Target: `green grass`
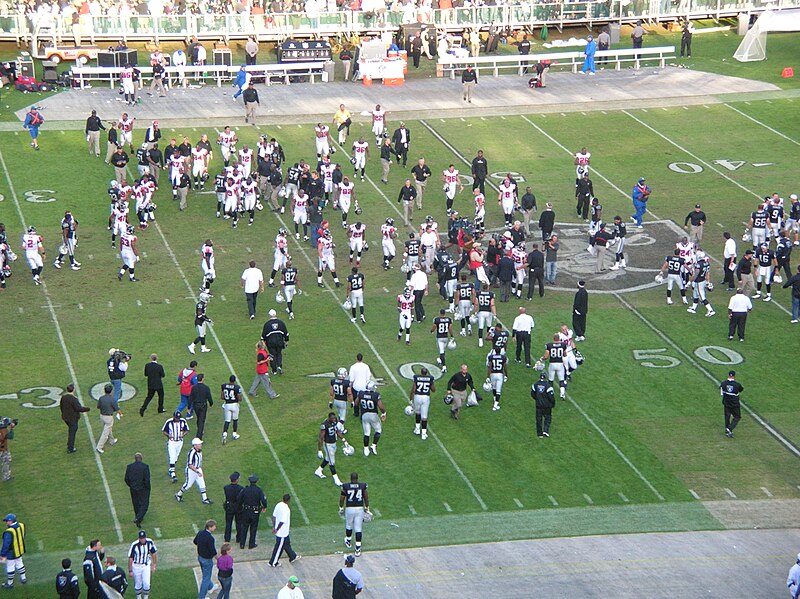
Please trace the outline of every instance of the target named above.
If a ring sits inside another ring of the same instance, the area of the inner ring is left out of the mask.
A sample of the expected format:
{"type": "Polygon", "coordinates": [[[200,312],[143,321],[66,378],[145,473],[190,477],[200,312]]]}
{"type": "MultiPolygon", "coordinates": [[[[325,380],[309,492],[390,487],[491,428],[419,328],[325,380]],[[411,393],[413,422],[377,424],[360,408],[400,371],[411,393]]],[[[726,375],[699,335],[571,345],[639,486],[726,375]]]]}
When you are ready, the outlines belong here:
{"type": "MultiPolygon", "coordinates": [[[[328,380],[307,376],[350,365],[359,350],[385,384],[380,388],[389,411],[378,459],[338,457],[341,476],[357,468],[382,516],[366,540],[368,548],[418,546],[415,523],[435,523],[440,533],[424,543],[471,542],[489,537],[478,533],[487,529],[504,538],[650,530],[712,529],[720,527],[693,498],[725,499],[729,488],[740,498],[764,498],[763,486],[779,499],[798,497],[792,474],[796,459],[748,417],[732,442],[723,436],[719,391],[703,372],[611,295],[592,295],[584,366],[576,373],[568,402],[558,402],[551,440],[536,440],[529,394],[532,373],[512,363],[499,414],[484,406],[466,411],[458,423],[450,420],[437,392],[430,425],[448,453],[432,438],[423,443],[411,434],[412,421],[402,415],[408,383],[398,373],[402,363],[435,361],[435,345],[425,326],[414,326],[411,348],[396,343],[394,299],[404,282],[398,270],[382,271],[376,232],[387,215],[397,218],[392,202],[405,174],[393,165],[388,187],[357,183],[372,249],[365,257],[368,323],[360,328],[377,350],[377,356],[341,311],[345,291],[316,288],[309,247],[290,242],[306,294],[297,299],[284,375],[272,379],[282,398],[272,402],[260,396],[251,402],[294,488],[297,537],[322,529],[338,541],[337,489],[314,477],[317,426],[327,412],[328,380]],[[663,349],[681,364],[669,369],[645,368],[633,350],[663,349]],[[477,499],[448,456],[475,488],[477,499]],[[511,511],[510,525],[496,529],[511,511]],[[401,522],[402,532],[393,531],[390,522],[401,522]]],[[[158,221],[169,248],[154,227],[140,235],[139,285],[117,282],[118,255],[110,248],[106,224],[109,169],[87,155],[81,133],[42,130],[42,152],[32,153],[23,134],[0,133],[0,146],[11,180],[0,179],[0,218],[16,245],[21,229],[14,191],[26,223],[35,224],[47,243],[46,293],[31,284],[22,256],[2,297],[5,329],[0,345],[1,412],[22,420],[12,445],[15,481],[3,485],[3,507],[27,523],[31,558],[68,554],[77,562],[88,539],[98,537],[111,546],[119,541],[84,421],[75,455],[65,455],[65,429],[56,408],[24,409],[26,401],[48,406],[47,390],[21,393],[35,387],[64,387],[72,377],[63,352],[68,353],[85,403],[90,387],[103,381],[107,348],[119,346],[135,355],[126,382],[136,387],[136,396],[123,404],[124,419],[114,426],[120,441],[100,459],[126,542],[136,535],[123,471],[135,451],[142,451],[155,479],[146,530],[159,529],[162,539],[186,538],[210,516],[222,520],[221,490],[231,470],[259,474],[271,504],[288,488],[248,409],[242,411],[242,440],[220,445],[221,415],[217,404],[210,410],[205,447],[207,480],[215,506],[203,506],[195,489],[178,505],[168,480],[160,417],[152,409],[141,419],[136,412],[146,390],[141,372],[148,354],[156,350],[167,371],[167,410],[178,404],[174,375],[191,359],[184,346],[194,338],[192,293],[200,282],[199,247],[208,236],[216,241],[218,278],[209,310],[222,347],[244,386],[251,382],[253,350],[273,294],[260,295],[258,320],[248,321],[238,276],[250,258],[269,271],[274,233],[282,223],[268,211],[257,214],[255,226],[231,230],[227,221],[214,219],[214,196],[191,194],[189,211],[179,213],[165,185],[158,193],[158,221]],[[80,221],[79,272],[52,269],[60,216],[69,207],[80,221]],[[55,202],[29,203],[26,191],[48,189],[55,202]],[[52,322],[47,297],[52,304],[63,339],[52,322]]],[[[553,201],[560,222],[574,222],[571,157],[529,123],[533,123],[572,152],[585,144],[593,153],[593,179],[607,216],[630,214],[629,190],[638,176],[646,176],[654,190],[650,208],[661,218],[679,222],[697,201],[710,217],[704,249],[720,257],[723,227],[737,234],[757,198],[747,192],[791,194],[794,145],[723,106],[563,116],[557,115],[438,121],[428,123],[469,160],[481,146],[495,171],[518,171],[533,186],[540,203],[553,201]],[[678,174],[667,167],[672,161],[702,164],[700,175],[678,174]],[[747,160],[731,172],[713,160],[747,160]],[[634,119],[645,122],[683,148],[674,146],[634,119]]],[[[719,315],[709,320],[663,304],[663,288],[624,295],[624,299],[690,357],[702,345],[729,347],[745,359],[737,366],[749,405],[797,444],[790,380],[763,375],[775,348],[793,352],[797,337],[779,307],[760,303],[749,320],[747,344],[728,344],[724,313],[728,296],[720,289],[711,295],[719,315]]],[[[569,322],[572,293],[552,291],[528,305],[535,319],[534,355],[561,322],[569,322]]],[[[786,100],[734,106],[797,140],[800,128],[795,102],[786,100]]],[[[415,136],[414,155],[425,155],[435,174],[458,159],[419,123],[408,123],[415,136]]],[[[310,126],[267,130],[280,138],[291,161],[312,155],[310,126]]],[[[482,382],[484,353],[473,338],[461,338],[447,361],[452,371],[463,361],[482,382]]],[[[669,234],[654,240],[655,250],[629,248],[629,264],[655,271],[675,240],[669,234]]],[[[231,373],[216,342],[208,336],[213,352],[197,358],[214,392],[231,373]]],[[[434,178],[423,210],[444,223],[442,193],[434,178]]],[[[187,571],[166,569],[158,576],[179,576],[177,596],[190,596],[194,583],[187,571]]],[[[334,226],[340,278],[348,271],[344,235],[334,226]]],[[[499,317],[509,326],[520,302],[498,305],[499,317]]],[[[731,366],[695,360],[714,377],[722,378],[731,366]]],[[[490,228],[501,224],[494,201],[487,202],[490,228]]],[[[360,450],[359,425],[349,420],[349,440],[360,450]]],[[[434,292],[425,302],[429,315],[443,305],[434,292]]],[[[258,131],[241,129],[241,140],[253,145],[258,131]]],[[[456,208],[469,214],[467,192],[458,196],[456,208]]],[[[51,571],[31,568],[34,581],[47,580],[51,571]]],[[[380,167],[372,157],[367,174],[377,182],[380,167]]],[[[26,591],[34,598],[47,593],[43,584],[26,591]]],[[[100,429],[96,410],[89,415],[95,437],[100,429]]],[[[191,562],[191,545],[174,563],[191,562]]],[[[788,306],[788,293],[775,291],[776,301],[788,306]]],[[[314,551],[328,548],[308,540],[314,551]]]]}

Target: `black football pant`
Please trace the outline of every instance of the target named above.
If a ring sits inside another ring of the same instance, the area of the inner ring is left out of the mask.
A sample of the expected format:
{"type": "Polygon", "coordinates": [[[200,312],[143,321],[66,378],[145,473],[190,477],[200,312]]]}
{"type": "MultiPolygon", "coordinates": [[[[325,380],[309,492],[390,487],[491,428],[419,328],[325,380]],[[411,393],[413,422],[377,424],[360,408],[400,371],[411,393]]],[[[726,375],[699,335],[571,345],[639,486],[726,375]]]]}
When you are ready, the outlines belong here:
{"type": "Polygon", "coordinates": [[[149,506],[149,490],[138,490],[130,489],[130,493],[133,507],[135,514],[135,521],[141,523],[147,513],[149,506]]]}
{"type": "Polygon", "coordinates": [[[734,402],[729,402],[723,401],[725,425],[725,429],[732,431],[734,430],[741,418],[740,411],[740,404],[738,400],[734,402]]]}
{"type": "Polygon", "coordinates": [[[207,414],[207,405],[193,405],[192,411],[196,417],[196,437],[202,440],[203,438],[205,422],[207,414]]]}
{"type": "Polygon", "coordinates": [[[268,353],[273,356],[273,360],[270,362],[271,368],[273,374],[277,373],[277,369],[280,368],[282,369],[282,351],[283,347],[279,347],[272,345],[267,344],[268,353]]]}
{"type": "Polygon", "coordinates": [[[522,331],[516,331],[516,354],[515,358],[518,362],[524,347],[525,362],[526,366],[531,364],[531,355],[530,351],[531,347],[531,337],[530,333],[522,331]]]}
{"type": "Polygon", "coordinates": [[[552,418],[552,408],[542,408],[536,407],[536,426],[537,436],[542,437],[544,432],[549,434],[549,430],[552,418]]]}
{"type": "Polygon", "coordinates": [[[739,339],[743,341],[745,334],[745,329],[747,316],[747,312],[733,312],[730,317],[729,322],[729,337],[733,337],[735,332],[737,334],[739,339]]]}
{"type": "Polygon", "coordinates": [[[149,389],[146,397],[140,410],[142,413],[145,411],[155,394],[158,394],[158,412],[164,412],[164,392],[163,387],[159,389],[149,389]]]}
{"type": "Polygon", "coordinates": [[[527,299],[532,299],[533,295],[533,290],[537,281],[539,288],[539,296],[544,297],[544,268],[536,268],[529,271],[527,299]]]}
{"type": "Polygon", "coordinates": [[[573,312],[572,323],[574,333],[576,337],[581,337],[585,336],[586,326],[586,318],[585,314],[578,315],[573,312]]]}
{"type": "Polygon", "coordinates": [[[417,322],[422,322],[425,316],[425,312],[424,307],[422,302],[424,295],[424,290],[414,290],[414,301],[415,315],[417,322]]]}

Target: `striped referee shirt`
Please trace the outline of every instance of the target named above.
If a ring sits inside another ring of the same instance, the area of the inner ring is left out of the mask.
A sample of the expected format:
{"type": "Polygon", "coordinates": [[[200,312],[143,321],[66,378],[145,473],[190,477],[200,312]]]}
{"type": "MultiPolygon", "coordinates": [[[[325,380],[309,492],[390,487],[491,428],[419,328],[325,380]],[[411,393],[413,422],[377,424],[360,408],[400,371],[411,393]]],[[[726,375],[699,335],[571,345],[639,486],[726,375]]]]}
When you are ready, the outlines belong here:
{"type": "Polygon", "coordinates": [[[157,550],[155,545],[151,538],[146,538],[144,543],[140,543],[139,540],[133,542],[130,547],[128,554],[129,559],[133,559],[132,564],[149,565],[151,561],[151,554],[155,554],[157,550]]]}
{"type": "Polygon", "coordinates": [[[190,469],[189,466],[194,466],[196,470],[202,468],[202,457],[203,457],[201,452],[192,447],[188,454],[187,461],[187,469],[190,469]]]}
{"type": "Polygon", "coordinates": [[[186,419],[182,418],[176,421],[171,418],[166,421],[162,428],[162,432],[166,434],[170,441],[180,441],[189,429],[186,419]]]}

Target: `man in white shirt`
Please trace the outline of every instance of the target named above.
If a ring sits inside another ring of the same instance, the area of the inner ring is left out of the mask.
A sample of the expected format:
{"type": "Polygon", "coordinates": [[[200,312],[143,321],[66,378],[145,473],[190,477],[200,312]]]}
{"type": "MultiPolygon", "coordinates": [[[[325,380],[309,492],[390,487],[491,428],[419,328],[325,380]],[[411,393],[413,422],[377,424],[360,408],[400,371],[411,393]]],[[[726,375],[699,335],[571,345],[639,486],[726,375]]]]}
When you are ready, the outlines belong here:
{"type": "Polygon", "coordinates": [[[734,273],[737,263],[737,248],[736,243],[730,233],[726,231],[723,235],[725,242],[723,253],[724,259],[724,275],[723,284],[727,283],[727,291],[735,291],[734,273]]]}
{"type": "Polygon", "coordinates": [[[729,332],[728,339],[732,341],[735,331],[738,335],[740,342],[744,341],[745,330],[747,315],[752,309],[752,302],[740,287],[730,300],[728,308],[729,324],[729,332]]]}
{"type": "Polygon", "coordinates": [[[276,539],[272,555],[269,564],[273,567],[277,567],[281,565],[279,560],[284,550],[289,557],[289,563],[294,563],[303,556],[295,553],[291,546],[290,537],[290,526],[291,514],[289,506],[289,502],[291,497],[289,494],[284,494],[282,501],[277,503],[273,511],[272,518],[272,531],[276,539]]]}
{"type": "Polygon", "coordinates": [[[257,295],[259,291],[264,292],[264,279],[262,271],[256,267],[256,262],[252,259],[249,263],[249,268],[245,269],[241,277],[241,285],[244,290],[247,300],[249,314],[250,320],[255,319],[257,295]]]}
{"type": "Polygon", "coordinates": [[[372,378],[371,368],[367,364],[363,362],[363,355],[359,352],[356,357],[356,362],[350,367],[348,375],[354,398],[358,392],[366,390],[367,384],[372,378]]]}
{"type": "Polygon", "coordinates": [[[533,318],[527,314],[525,307],[519,307],[519,314],[512,323],[512,333],[515,337],[516,341],[516,350],[515,363],[521,363],[521,351],[524,347],[525,359],[526,368],[531,368],[531,356],[530,352],[531,346],[531,332],[535,325],[533,318]]]}
{"type": "Polygon", "coordinates": [[[298,586],[299,580],[297,576],[290,576],[287,583],[278,593],[276,599],[305,599],[302,591],[298,586]]]}
{"type": "Polygon", "coordinates": [[[419,263],[414,265],[414,272],[409,280],[408,285],[413,289],[414,299],[414,303],[416,322],[421,323],[425,318],[425,311],[422,302],[423,297],[428,295],[428,279],[426,274],[421,268],[419,263]]]}

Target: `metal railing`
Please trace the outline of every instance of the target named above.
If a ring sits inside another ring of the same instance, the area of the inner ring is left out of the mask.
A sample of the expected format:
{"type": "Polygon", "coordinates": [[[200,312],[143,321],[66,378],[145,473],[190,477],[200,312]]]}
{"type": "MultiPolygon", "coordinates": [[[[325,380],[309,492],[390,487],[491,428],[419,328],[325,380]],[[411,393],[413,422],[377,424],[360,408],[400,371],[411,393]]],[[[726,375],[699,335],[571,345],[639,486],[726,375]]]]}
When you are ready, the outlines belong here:
{"type": "Polygon", "coordinates": [[[562,28],[566,25],[593,25],[610,22],[629,23],[640,19],[653,22],[674,20],[678,18],[723,18],[770,9],[800,7],[800,0],[593,0],[586,2],[524,2],[500,6],[487,6],[442,10],[380,11],[375,13],[350,10],[310,15],[305,13],[261,14],[194,14],[153,16],[125,15],[80,15],[77,25],[60,15],[14,12],[0,13],[0,40],[13,40],[20,44],[28,42],[42,19],[52,23],[59,41],[102,43],[121,39],[139,41],[185,40],[195,35],[199,40],[243,39],[255,34],[261,41],[281,41],[289,37],[308,38],[393,31],[403,25],[420,22],[431,23],[444,30],[454,31],[477,28],[485,29],[492,25],[512,29],[550,27],[562,28]]]}

